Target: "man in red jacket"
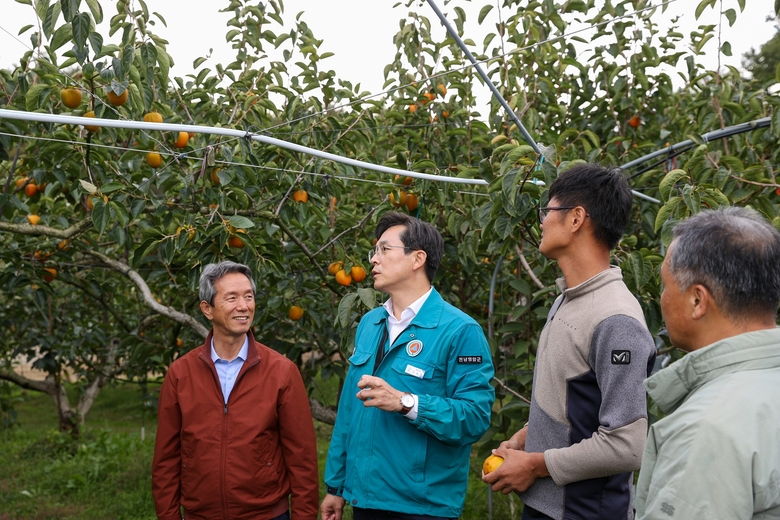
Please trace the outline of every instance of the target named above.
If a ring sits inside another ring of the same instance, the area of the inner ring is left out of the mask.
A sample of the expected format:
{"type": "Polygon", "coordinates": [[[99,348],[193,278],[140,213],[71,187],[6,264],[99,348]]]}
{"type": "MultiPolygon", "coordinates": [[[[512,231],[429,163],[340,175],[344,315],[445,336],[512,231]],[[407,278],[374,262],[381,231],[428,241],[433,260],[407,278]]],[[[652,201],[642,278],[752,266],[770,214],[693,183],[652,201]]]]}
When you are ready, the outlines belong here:
{"type": "Polygon", "coordinates": [[[200,279],[199,291],[201,311],[214,325],[204,344],[173,362],[161,387],[153,466],[153,493],[158,519],[177,520],[185,519],[278,520],[315,520],[318,508],[318,472],[315,434],[306,391],[297,366],[282,355],[255,341],[251,329],[255,307],[255,284],[248,266],[228,261],[205,266],[200,279]]]}

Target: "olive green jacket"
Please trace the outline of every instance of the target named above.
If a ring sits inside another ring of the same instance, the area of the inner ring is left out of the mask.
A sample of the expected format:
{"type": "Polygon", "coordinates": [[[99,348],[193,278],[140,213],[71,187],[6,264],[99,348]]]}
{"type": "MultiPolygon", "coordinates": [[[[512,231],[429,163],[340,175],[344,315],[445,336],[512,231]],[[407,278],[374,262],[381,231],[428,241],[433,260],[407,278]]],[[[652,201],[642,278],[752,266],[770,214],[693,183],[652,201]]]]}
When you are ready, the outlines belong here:
{"type": "Polygon", "coordinates": [[[650,427],[637,487],[636,504],[637,519],[729,519],[780,519],[780,328],[743,334],[723,340],[691,353],[647,379],[645,385],[651,397],[667,416],[650,427]]]}

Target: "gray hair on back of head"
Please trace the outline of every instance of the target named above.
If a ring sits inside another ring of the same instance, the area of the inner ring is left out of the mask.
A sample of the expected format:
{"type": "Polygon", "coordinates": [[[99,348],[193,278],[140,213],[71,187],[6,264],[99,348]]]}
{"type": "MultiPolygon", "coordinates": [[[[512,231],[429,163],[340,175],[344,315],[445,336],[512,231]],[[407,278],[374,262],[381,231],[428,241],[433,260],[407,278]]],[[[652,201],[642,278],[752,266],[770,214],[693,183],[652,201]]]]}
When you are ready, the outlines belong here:
{"type": "Polygon", "coordinates": [[[780,300],[780,234],[767,219],[752,209],[737,207],[729,207],[703,211],[678,224],[673,231],[673,246],[668,253],[668,270],[682,291],[694,284],[703,284],[712,294],[716,303],[723,313],[733,320],[738,321],[757,314],[776,314],[780,300]]]}
{"type": "Polygon", "coordinates": [[[214,306],[214,298],[216,294],[216,290],[214,286],[215,282],[228,274],[235,273],[244,274],[250,281],[253,293],[256,293],[256,285],[253,279],[251,269],[245,265],[230,261],[224,261],[217,264],[207,264],[203,269],[199,282],[199,297],[201,301],[206,301],[210,306],[214,306]]]}

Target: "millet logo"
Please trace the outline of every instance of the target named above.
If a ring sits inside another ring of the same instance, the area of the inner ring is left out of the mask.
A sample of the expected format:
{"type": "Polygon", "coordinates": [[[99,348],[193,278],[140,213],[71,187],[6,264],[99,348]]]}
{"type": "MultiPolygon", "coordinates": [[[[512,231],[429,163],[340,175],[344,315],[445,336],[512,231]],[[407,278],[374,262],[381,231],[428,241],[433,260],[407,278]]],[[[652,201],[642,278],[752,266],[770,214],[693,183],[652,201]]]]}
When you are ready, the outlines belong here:
{"type": "Polygon", "coordinates": [[[631,352],[628,350],[613,350],[611,354],[611,360],[612,364],[617,365],[629,365],[631,361],[631,352]]]}

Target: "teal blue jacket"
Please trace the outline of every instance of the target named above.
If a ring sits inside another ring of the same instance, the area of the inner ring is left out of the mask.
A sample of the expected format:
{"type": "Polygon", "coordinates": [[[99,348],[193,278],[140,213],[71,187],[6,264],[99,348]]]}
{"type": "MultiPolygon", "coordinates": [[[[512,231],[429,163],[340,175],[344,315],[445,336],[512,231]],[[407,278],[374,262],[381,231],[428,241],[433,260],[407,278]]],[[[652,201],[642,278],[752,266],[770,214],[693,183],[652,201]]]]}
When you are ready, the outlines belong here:
{"type": "Polygon", "coordinates": [[[490,383],[494,373],[491,355],[483,330],[472,318],[444,301],[435,288],[408,327],[395,340],[374,374],[396,389],[418,395],[418,416],[412,421],[400,414],[366,406],[356,397],[360,376],[373,373],[378,342],[382,339],[388,312],[381,306],[364,315],[358,327],[354,352],[349,360],[351,365],[343,389],[326,465],[325,482],[328,487],[338,488],[348,503],[359,508],[388,510],[402,513],[453,518],[461,515],[468,481],[470,448],[489,429],[494,390],[490,383]]]}

